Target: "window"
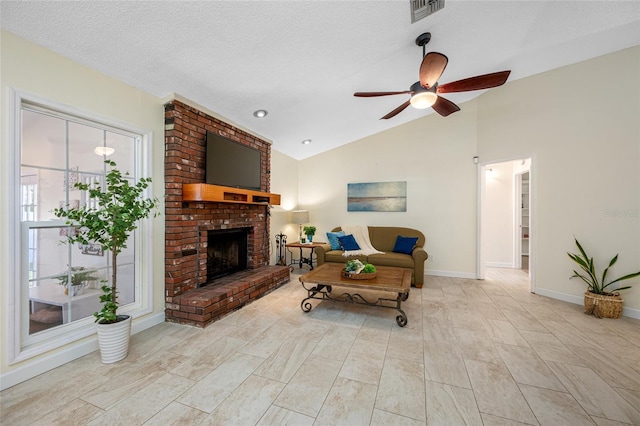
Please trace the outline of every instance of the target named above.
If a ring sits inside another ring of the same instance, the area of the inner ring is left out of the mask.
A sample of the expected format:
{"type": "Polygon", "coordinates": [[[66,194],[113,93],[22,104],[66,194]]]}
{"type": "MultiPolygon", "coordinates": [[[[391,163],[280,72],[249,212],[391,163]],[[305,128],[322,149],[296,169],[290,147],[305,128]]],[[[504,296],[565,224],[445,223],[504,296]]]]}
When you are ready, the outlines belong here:
{"type": "MultiPolygon", "coordinates": [[[[111,271],[110,254],[102,251],[101,247],[61,244],[66,234],[75,231],[52,213],[55,208],[63,205],[80,206],[86,203],[94,203],[85,191],[80,191],[73,186],[78,182],[95,182],[104,183],[106,171],[105,158],[114,161],[120,170],[128,172],[132,181],[149,174],[145,169],[150,133],[120,123],[116,124],[84,114],[71,113],[63,107],[51,105],[22,96],[15,104],[19,107],[16,136],[19,189],[16,196],[20,209],[14,220],[16,228],[20,230],[14,263],[18,278],[10,293],[17,308],[13,318],[11,362],[16,362],[95,333],[93,312],[100,310],[99,300],[101,281],[110,279],[111,271]]],[[[118,281],[130,284],[119,286],[119,313],[134,315],[151,311],[150,249],[149,238],[142,238],[146,224],[141,224],[118,257],[118,281]]]]}
{"type": "MultiPolygon", "coordinates": [[[[37,203],[38,195],[37,174],[31,174],[27,173],[21,176],[21,221],[37,221],[37,203]]],[[[37,276],[37,261],[36,257],[37,253],[37,241],[35,232],[29,232],[28,237],[29,248],[27,253],[28,263],[28,276],[30,281],[37,276]]]]}

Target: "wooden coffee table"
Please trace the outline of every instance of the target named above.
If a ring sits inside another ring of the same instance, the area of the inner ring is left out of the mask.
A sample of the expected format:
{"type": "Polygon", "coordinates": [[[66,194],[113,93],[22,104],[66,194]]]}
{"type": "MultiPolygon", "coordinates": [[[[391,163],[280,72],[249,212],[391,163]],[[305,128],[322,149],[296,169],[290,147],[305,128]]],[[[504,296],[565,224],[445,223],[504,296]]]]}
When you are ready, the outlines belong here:
{"type": "Polygon", "coordinates": [[[334,301],[396,309],[400,313],[396,318],[396,322],[400,327],[404,327],[408,321],[406,314],[401,308],[401,302],[406,301],[409,295],[411,282],[411,269],[385,266],[376,266],[377,275],[374,279],[358,280],[342,277],[341,273],[345,264],[335,263],[325,263],[306,274],[298,278],[307,292],[307,297],[301,301],[301,309],[305,312],[309,312],[313,306],[309,301],[310,299],[334,301]],[[380,297],[375,300],[369,296],[371,301],[358,293],[342,292],[342,289],[348,290],[361,291],[391,292],[397,294],[396,299],[380,297]],[[334,291],[333,286],[340,287],[340,291],[334,291]]]}

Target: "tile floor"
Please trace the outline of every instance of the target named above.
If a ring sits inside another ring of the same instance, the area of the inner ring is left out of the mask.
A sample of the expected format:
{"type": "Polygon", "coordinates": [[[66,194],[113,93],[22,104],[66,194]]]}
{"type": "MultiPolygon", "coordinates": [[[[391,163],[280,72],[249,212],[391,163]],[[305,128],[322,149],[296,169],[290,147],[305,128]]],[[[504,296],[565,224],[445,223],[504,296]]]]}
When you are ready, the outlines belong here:
{"type": "Polygon", "coordinates": [[[640,424],[640,321],[631,319],[601,320],[582,314],[581,307],[528,293],[528,280],[522,271],[490,270],[485,281],[436,277],[428,277],[424,289],[413,289],[404,307],[410,321],[404,329],[395,325],[395,311],[346,304],[313,301],[314,309],[305,315],[299,307],[305,293],[293,274],[291,283],[203,330],[166,322],[134,336],[128,359],[114,365],[102,365],[96,352],[0,393],[1,425],[210,425],[362,425],[611,425],[640,424]]]}

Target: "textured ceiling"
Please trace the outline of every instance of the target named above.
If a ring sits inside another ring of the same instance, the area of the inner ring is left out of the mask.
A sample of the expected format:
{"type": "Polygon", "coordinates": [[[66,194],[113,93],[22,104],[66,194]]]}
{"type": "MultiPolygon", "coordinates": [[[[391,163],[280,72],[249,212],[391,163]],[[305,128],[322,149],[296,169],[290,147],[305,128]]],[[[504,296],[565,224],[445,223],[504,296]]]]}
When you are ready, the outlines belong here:
{"type": "MultiPolygon", "coordinates": [[[[406,95],[371,98],[353,98],[354,91],[386,91],[407,90],[417,79],[423,49],[415,45],[415,37],[428,30],[433,35],[426,51],[440,51],[450,58],[440,84],[475,75],[511,69],[510,81],[640,44],[640,1],[447,1],[444,9],[412,25],[408,0],[391,1],[97,1],[0,2],[1,27],[6,30],[161,98],[177,93],[272,141],[275,149],[299,160],[434,112],[408,108],[390,121],[378,119],[408,99],[406,95]],[[252,112],[263,108],[270,112],[264,119],[254,119],[252,112]],[[303,139],[313,139],[310,145],[302,145],[303,139]]],[[[464,108],[463,102],[483,92],[444,95],[464,108]]]]}

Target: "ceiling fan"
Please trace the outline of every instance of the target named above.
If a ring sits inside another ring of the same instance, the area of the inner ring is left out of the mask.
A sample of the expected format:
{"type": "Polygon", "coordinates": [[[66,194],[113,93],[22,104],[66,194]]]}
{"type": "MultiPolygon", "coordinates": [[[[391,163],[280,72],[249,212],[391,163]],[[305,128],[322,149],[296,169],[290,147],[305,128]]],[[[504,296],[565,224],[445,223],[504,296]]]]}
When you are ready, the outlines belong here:
{"type": "Polygon", "coordinates": [[[372,97],[402,94],[410,94],[411,98],[401,105],[381,118],[386,119],[392,118],[410,105],[418,109],[423,109],[431,107],[442,116],[447,116],[461,109],[456,104],[438,95],[444,93],[462,92],[485,89],[496,87],[505,83],[511,71],[503,71],[476,76],[440,85],[438,81],[447,66],[448,58],[444,54],[436,52],[425,53],[425,47],[432,35],[428,32],[422,34],[416,38],[416,44],[423,47],[423,58],[419,72],[419,81],[411,85],[409,90],[389,92],[355,92],[354,97],[372,97]]]}

